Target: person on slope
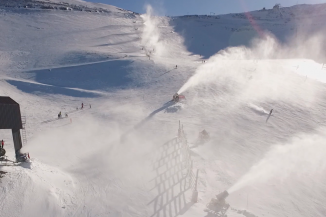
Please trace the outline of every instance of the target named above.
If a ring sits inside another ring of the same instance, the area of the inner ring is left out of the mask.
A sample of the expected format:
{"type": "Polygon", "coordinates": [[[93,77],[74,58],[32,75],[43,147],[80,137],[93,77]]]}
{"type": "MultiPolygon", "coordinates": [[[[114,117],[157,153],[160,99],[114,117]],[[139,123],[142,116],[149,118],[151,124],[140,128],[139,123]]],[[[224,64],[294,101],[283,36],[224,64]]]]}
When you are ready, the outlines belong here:
{"type": "Polygon", "coordinates": [[[266,120],[266,124],[267,123],[272,114],[273,110],[272,108],[266,120]]]}
{"type": "Polygon", "coordinates": [[[4,141],[2,139],[1,144],[1,149],[3,149],[4,145],[4,141]]]}
{"type": "Polygon", "coordinates": [[[61,118],[61,110],[58,115],[58,118],[61,118]]]}
{"type": "Polygon", "coordinates": [[[81,109],[83,109],[83,105],[85,104],[82,103],[81,109]]]}

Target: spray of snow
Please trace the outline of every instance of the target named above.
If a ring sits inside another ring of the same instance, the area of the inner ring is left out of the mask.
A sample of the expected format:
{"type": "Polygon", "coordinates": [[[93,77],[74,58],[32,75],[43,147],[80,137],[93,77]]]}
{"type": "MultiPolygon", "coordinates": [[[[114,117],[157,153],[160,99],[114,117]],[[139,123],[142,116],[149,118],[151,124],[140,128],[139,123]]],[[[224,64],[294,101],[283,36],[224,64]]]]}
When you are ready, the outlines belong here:
{"type": "Polygon", "coordinates": [[[253,185],[260,183],[267,182],[270,178],[276,177],[281,180],[284,180],[291,177],[292,178],[299,181],[311,177],[316,178],[326,173],[326,163],[325,156],[326,152],[325,137],[318,135],[310,136],[312,135],[304,135],[299,138],[292,139],[292,143],[273,146],[263,159],[251,168],[248,173],[243,176],[239,181],[228,190],[230,194],[246,186],[253,185]]]}
{"type": "Polygon", "coordinates": [[[158,17],[154,16],[154,12],[153,8],[149,5],[147,5],[146,8],[146,14],[141,15],[142,18],[144,23],[144,27],[142,35],[142,44],[145,50],[147,55],[150,56],[155,52],[155,55],[161,56],[165,54],[166,52],[165,46],[160,41],[161,32],[160,31],[158,27],[160,21],[158,17]]]}
{"type": "MultiPolygon", "coordinates": [[[[248,102],[249,101],[259,101],[267,98],[271,100],[303,100],[302,96],[311,103],[314,100],[317,89],[312,84],[308,83],[302,86],[304,79],[300,76],[293,76],[295,68],[289,65],[289,63],[293,64],[292,57],[294,60],[296,54],[300,55],[297,49],[292,50],[281,46],[275,38],[269,35],[262,39],[255,39],[250,48],[244,47],[232,47],[219,52],[198,68],[195,73],[180,89],[177,93],[183,93],[191,88],[216,84],[219,88],[224,87],[235,94],[235,100],[248,102]]],[[[308,74],[318,80],[321,73],[311,74],[308,67],[300,69],[300,74],[308,74]]],[[[320,64],[310,60],[309,66],[320,70],[320,64]]],[[[302,62],[305,60],[296,60],[296,62],[302,62]]],[[[312,40],[315,44],[317,41],[312,40]]]]}
{"type": "Polygon", "coordinates": [[[263,107],[256,105],[252,103],[249,103],[248,106],[250,108],[256,112],[257,113],[261,115],[265,115],[269,114],[269,111],[265,110],[263,107]]]}
{"type": "MultiPolygon", "coordinates": [[[[128,162],[135,160],[140,163],[138,157],[144,154],[150,149],[149,147],[153,141],[150,137],[141,135],[141,137],[136,130],[130,132],[130,126],[122,126],[114,121],[104,121],[84,114],[83,120],[76,120],[71,124],[66,124],[61,127],[45,131],[41,133],[37,133],[31,141],[28,150],[36,157],[40,160],[46,163],[59,165],[65,168],[69,167],[74,172],[81,170],[86,167],[89,168],[97,168],[102,173],[109,170],[113,173],[119,173],[122,171],[129,171],[130,166],[128,162]],[[80,159],[90,159],[85,161],[80,161],[80,159]],[[142,144],[141,148],[135,144],[142,144]],[[94,135],[99,135],[94,139],[94,135]],[[118,164],[120,167],[116,169],[118,164]],[[100,166],[105,164],[105,167],[100,166]],[[129,130],[130,133],[126,134],[129,130]]],[[[127,106],[120,106],[119,109],[123,112],[127,112],[131,115],[138,115],[138,110],[131,111],[131,108],[127,106]]],[[[139,169],[133,168],[132,170],[136,172],[139,169]]]]}

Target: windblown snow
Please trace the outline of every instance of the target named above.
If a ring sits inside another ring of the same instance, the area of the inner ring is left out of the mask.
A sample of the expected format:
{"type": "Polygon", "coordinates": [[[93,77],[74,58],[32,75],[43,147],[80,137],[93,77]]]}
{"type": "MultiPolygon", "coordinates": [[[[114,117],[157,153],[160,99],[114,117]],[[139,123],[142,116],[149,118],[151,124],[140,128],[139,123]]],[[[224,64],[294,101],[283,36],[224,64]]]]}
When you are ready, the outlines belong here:
{"type": "MultiPolygon", "coordinates": [[[[217,16],[191,15],[179,17],[159,17],[149,5],[146,14],[140,14],[107,5],[90,3],[78,0],[52,1],[0,1],[0,96],[9,96],[20,104],[21,111],[27,120],[27,142],[23,146],[23,152],[30,152],[31,162],[16,164],[0,162],[0,216],[136,216],[143,217],[208,216],[248,217],[259,216],[277,217],[282,216],[326,216],[326,144],[325,123],[326,93],[325,34],[326,4],[304,5],[217,16]],[[227,210],[209,205],[214,197],[225,190],[230,194],[226,201],[230,206],[227,210]],[[191,165],[185,163],[184,140],[178,139],[179,119],[185,133],[191,165]],[[194,188],[188,175],[197,173],[198,202],[192,200],[194,188]],[[171,101],[174,93],[183,94],[186,99],[176,103],[171,101]],[[197,137],[204,129],[209,133],[209,140],[203,142],[197,137]],[[69,117],[57,119],[60,111],[69,117]],[[273,112],[266,122],[272,108],[273,112]]],[[[15,159],[11,130],[0,130],[0,140],[4,140],[8,159],[15,159]]]]}

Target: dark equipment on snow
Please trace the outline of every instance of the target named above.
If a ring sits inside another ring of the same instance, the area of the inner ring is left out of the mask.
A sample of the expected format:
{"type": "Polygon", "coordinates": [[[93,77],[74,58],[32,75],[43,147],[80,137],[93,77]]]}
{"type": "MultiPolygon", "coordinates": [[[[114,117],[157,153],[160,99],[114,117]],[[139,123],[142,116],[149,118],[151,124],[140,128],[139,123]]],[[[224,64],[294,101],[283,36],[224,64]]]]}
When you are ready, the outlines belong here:
{"type": "Polygon", "coordinates": [[[203,144],[209,141],[210,139],[210,137],[207,131],[205,130],[204,130],[200,132],[198,137],[197,142],[199,144],[203,144]]]}
{"type": "Polygon", "coordinates": [[[179,94],[177,93],[176,92],[173,96],[173,100],[174,102],[178,102],[179,100],[179,94]]]}
{"type": "Polygon", "coordinates": [[[26,162],[29,158],[29,154],[27,153],[21,153],[20,150],[16,152],[16,158],[17,162],[26,162]]]}
{"type": "Polygon", "coordinates": [[[230,206],[230,205],[226,203],[225,199],[228,197],[229,193],[226,191],[225,191],[221,193],[217,195],[216,194],[216,199],[214,198],[211,199],[210,203],[207,204],[206,207],[211,210],[217,213],[221,212],[223,216],[227,211],[230,206]]]}
{"type": "Polygon", "coordinates": [[[173,96],[173,97],[172,101],[175,102],[179,102],[181,100],[185,100],[186,99],[184,95],[180,95],[177,93],[176,92],[173,96]]]}
{"type": "Polygon", "coordinates": [[[6,152],[5,149],[1,148],[0,149],[0,158],[4,156],[5,156],[6,152]]]}
{"type": "MultiPolygon", "coordinates": [[[[0,129],[11,129],[12,131],[14,145],[15,151],[16,153],[21,151],[22,145],[22,140],[21,136],[20,129],[23,129],[22,117],[21,116],[20,108],[19,104],[9,97],[6,97],[0,96],[0,129]]],[[[16,160],[19,161],[19,159],[16,160]]]]}
{"type": "Polygon", "coordinates": [[[3,155],[4,157],[6,152],[5,149],[3,148],[4,146],[4,142],[2,139],[0,146],[0,159],[3,155]]]}
{"type": "Polygon", "coordinates": [[[9,97],[1,97],[0,95],[0,129],[22,129],[22,122],[19,104],[13,100],[9,97]]]}
{"type": "Polygon", "coordinates": [[[223,192],[217,195],[216,196],[217,200],[220,201],[225,201],[225,200],[229,195],[230,194],[226,191],[223,191],[223,192]]]}

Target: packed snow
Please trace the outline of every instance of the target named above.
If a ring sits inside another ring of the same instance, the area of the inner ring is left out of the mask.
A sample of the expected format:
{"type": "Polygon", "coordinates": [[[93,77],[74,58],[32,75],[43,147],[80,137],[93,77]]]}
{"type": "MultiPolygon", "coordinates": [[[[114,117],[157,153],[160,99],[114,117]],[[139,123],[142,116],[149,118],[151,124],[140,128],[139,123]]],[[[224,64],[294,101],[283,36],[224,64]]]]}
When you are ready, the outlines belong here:
{"type": "MultiPolygon", "coordinates": [[[[148,5],[146,14],[139,14],[112,6],[75,0],[42,0],[0,1],[0,96],[9,96],[20,104],[21,111],[27,120],[27,140],[22,151],[30,154],[30,162],[15,164],[11,162],[0,162],[0,216],[137,216],[141,217],[208,216],[248,217],[301,216],[326,216],[326,140],[324,119],[326,104],[326,65],[325,34],[326,4],[314,5],[297,5],[292,7],[269,9],[245,13],[214,16],[192,15],[177,17],[161,17],[148,5]],[[212,206],[213,199],[226,190],[229,194],[223,207],[212,206]],[[183,94],[186,99],[179,102],[171,102],[174,93],[183,94]],[[57,119],[60,111],[69,117],[57,119]],[[195,188],[198,192],[198,201],[193,200],[195,188]],[[193,178],[199,171],[196,189],[193,178]],[[183,129],[185,137],[180,138],[179,127],[183,129]],[[205,130],[209,136],[199,133],[205,130]]],[[[8,159],[15,160],[11,130],[0,130],[0,139],[4,140],[8,159]]]]}

